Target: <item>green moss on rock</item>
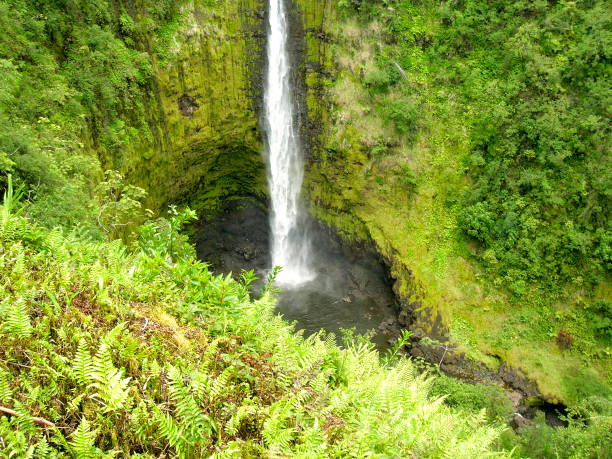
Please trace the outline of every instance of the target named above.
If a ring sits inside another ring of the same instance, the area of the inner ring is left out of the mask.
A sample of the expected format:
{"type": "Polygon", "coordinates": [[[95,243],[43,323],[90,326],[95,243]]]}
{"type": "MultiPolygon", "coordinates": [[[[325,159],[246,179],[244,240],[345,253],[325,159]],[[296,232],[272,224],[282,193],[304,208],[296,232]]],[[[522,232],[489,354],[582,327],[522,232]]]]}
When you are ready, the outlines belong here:
{"type": "MultiPolygon", "coordinates": [[[[263,43],[263,5],[261,0],[241,0],[236,2],[227,0],[214,7],[200,1],[185,4],[181,10],[166,53],[154,52],[161,38],[143,35],[141,46],[150,53],[153,66],[153,79],[145,101],[146,114],[150,135],[143,134],[122,156],[120,168],[125,171],[130,181],[148,190],[147,206],[157,211],[172,202],[187,201],[199,210],[214,210],[222,199],[229,196],[251,194],[262,196],[266,194],[264,168],[260,153],[261,141],[258,125],[258,106],[261,89],[261,55],[263,43]]],[[[137,6],[132,13],[146,31],[147,18],[137,6]]]]}

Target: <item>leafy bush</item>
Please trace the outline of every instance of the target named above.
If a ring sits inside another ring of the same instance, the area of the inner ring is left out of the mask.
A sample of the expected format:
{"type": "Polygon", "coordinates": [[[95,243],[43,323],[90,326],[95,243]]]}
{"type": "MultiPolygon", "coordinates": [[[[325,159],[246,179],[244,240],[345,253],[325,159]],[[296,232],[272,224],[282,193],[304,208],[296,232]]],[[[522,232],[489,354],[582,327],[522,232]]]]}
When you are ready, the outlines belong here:
{"type": "Polygon", "coordinates": [[[430,394],[433,396],[445,396],[445,403],[454,407],[459,407],[477,412],[485,409],[488,419],[499,422],[507,422],[513,411],[512,401],[507,396],[502,388],[498,386],[478,384],[470,384],[441,374],[433,383],[430,394]]]}
{"type": "Polygon", "coordinates": [[[600,338],[612,341],[612,301],[605,299],[598,299],[596,300],[585,304],[583,313],[594,325],[596,331],[600,338]]]}
{"type": "Polygon", "coordinates": [[[388,119],[394,122],[394,127],[399,134],[407,134],[410,136],[414,135],[418,127],[419,115],[419,105],[417,99],[401,100],[396,100],[388,98],[384,101],[383,111],[388,119]]]}
{"type": "MultiPolygon", "coordinates": [[[[0,38],[0,71],[3,77],[0,83],[0,192],[6,185],[6,173],[12,173],[16,183],[24,186],[31,205],[28,212],[40,222],[50,227],[84,225],[93,236],[100,236],[100,229],[96,224],[97,214],[93,198],[95,184],[103,177],[99,159],[109,167],[120,167],[127,143],[150,136],[143,103],[150,89],[151,64],[149,55],[137,49],[135,38],[141,37],[140,25],[127,14],[115,15],[116,3],[109,0],[69,2],[31,2],[23,0],[1,0],[0,5],[0,28],[5,32],[0,38]]],[[[176,1],[155,2],[147,12],[147,18],[153,22],[150,32],[155,35],[163,25],[176,18],[176,1]]]]}
{"type": "Polygon", "coordinates": [[[273,312],[271,289],[258,302],[250,299],[247,286],[254,278],[247,272],[244,285],[227,276],[213,276],[205,265],[167,240],[192,213],[172,212],[169,222],[151,222],[140,233],[140,242],[128,248],[121,241],[95,242],[75,233],[39,228],[17,213],[20,207],[13,192],[7,192],[0,213],[0,435],[3,451],[10,457],[155,457],[168,454],[179,457],[365,457],[375,455],[406,457],[484,457],[494,455],[490,446],[501,430],[486,425],[481,415],[450,408],[427,394],[433,381],[417,374],[410,361],[392,354],[384,367],[371,342],[348,339],[345,350],[336,346],[334,336],[314,335],[305,339],[273,312]]]}
{"type": "Polygon", "coordinates": [[[603,65],[612,55],[612,40],[609,34],[611,11],[602,1],[578,7],[563,3],[552,6],[519,3],[471,1],[445,12],[448,23],[439,39],[438,50],[448,52],[451,42],[458,50],[450,65],[463,65],[463,55],[470,55],[470,72],[463,81],[467,103],[476,108],[471,135],[472,153],[466,164],[473,183],[463,197],[464,208],[460,216],[460,227],[469,235],[483,242],[482,253],[490,248],[500,262],[494,269],[511,283],[524,278],[531,281],[566,282],[579,269],[585,282],[597,282],[609,268],[610,199],[612,170],[609,159],[611,135],[609,106],[610,82],[603,65]],[[571,22],[573,32],[566,34],[561,32],[571,22]]]}
{"type": "Polygon", "coordinates": [[[378,68],[373,70],[366,75],[363,82],[366,87],[371,89],[373,93],[382,92],[386,91],[400,81],[402,76],[398,68],[393,63],[387,63],[382,69],[378,68]]]}
{"type": "Polygon", "coordinates": [[[376,68],[364,76],[363,83],[386,121],[393,124],[397,133],[411,140],[425,119],[417,93],[427,90],[428,112],[442,121],[449,111],[464,124],[469,151],[461,158],[470,184],[459,192],[458,205],[451,203],[463,234],[480,242],[474,254],[492,275],[504,281],[516,294],[524,294],[534,282],[549,289],[571,282],[577,285],[595,285],[607,276],[612,268],[611,228],[612,166],[609,153],[612,149],[612,86],[609,69],[612,56],[612,6],[601,0],[583,3],[519,2],[473,0],[454,2],[397,0],[382,2],[361,2],[357,16],[384,26],[376,44],[376,68]]]}
{"type": "Polygon", "coordinates": [[[569,425],[565,428],[556,428],[546,425],[544,413],[539,412],[535,419],[533,424],[519,431],[518,435],[508,432],[503,435],[502,440],[509,447],[515,447],[517,454],[522,457],[590,458],[605,459],[611,457],[612,445],[612,438],[609,434],[612,427],[612,420],[609,401],[605,401],[606,408],[600,404],[599,408],[605,411],[593,410],[592,401],[586,403],[591,405],[587,411],[578,416],[570,414],[567,420],[569,425]]]}

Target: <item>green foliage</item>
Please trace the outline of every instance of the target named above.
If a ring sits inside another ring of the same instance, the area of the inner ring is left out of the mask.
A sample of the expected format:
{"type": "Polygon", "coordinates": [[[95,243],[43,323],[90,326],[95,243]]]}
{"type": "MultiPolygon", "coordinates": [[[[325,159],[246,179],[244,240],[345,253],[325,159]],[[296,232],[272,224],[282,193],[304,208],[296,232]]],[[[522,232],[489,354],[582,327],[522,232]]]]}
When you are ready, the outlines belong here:
{"type": "Polygon", "coordinates": [[[404,185],[412,190],[417,186],[418,180],[416,175],[412,168],[408,164],[402,165],[402,181],[404,185]]]}
{"type": "Polygon", "coordinates": [[[101,452],[95,448],[94,443],[97,435],[96,431],[91,430],[89,422],[84,417],[77,428],[73,433],[70,444],[71,448],[71,452],[75,457],[87,459],[91,459],[99,457],[101,452]]]}
{"type": "Polygon", "coordinates": [[[612,406],[609,400],[595,397],[584,402],[578,410],[570,413],[566,420],[569,425],[565,428],[554,428],[546,425],[544,413],[539,412],[533,423],[523,428],[516,434],[510,431],[506,432],[501,438],[501,442],[516,449],[517,455],[521,457],[587,458],[606,459],[612,457],[612,438],[609,433],[612,428],[612,406]]]}
{"type": "Polygon", "coordinates": [[[4,192],[3,199],[2,213],[0,216],[1,221],[0,232],[0,237],[5,238],[14,238],[18,227],[12,225],[17,222],[12,216],[19,216],[24,210],[23,206],[17,208],[23,196],[22,187],[17,190],[14,190],[12,180],[10,173],[7,177],[7,187],[4,192]]]}
{"type": "Polygon", "coordinates": [[[388,366],[395,362],[399,359],[400,353],[404,347],[410,346],[410,338],[413,334],[408,330],[403,330],[395,341],[392,347],[387,350],[385,355],[382,360],[384,366],[388,366]]]}
{"type": "MultiPolygon", "coordinates": [[[[540,390],[573,406],[588,396],[610,397],[610,345],[607,300],[609,296],[610,169],[610,48],[611,12],[609,2],[512,2],[471,0],[450,2],[383,0],[360,3],[358,9],[343,1],[339,19],[323,21],[334,48],[322,58],[336,83],[328,95],[335,109],[324,148],[351,145],[342,159],[322,151],[320,164],[313,163],[311,198],[314,210],[345,233],[356,233],[356,220],[363,222],[364,231],[393,263],[405,296],[415,294],[431,313],[417,319],[425,331],[440,317],[450,329],[450,337],[469,358],[479,360],[494,368],[498,359],[519,368],[538,384],[540,390]],[[561,349],[556,340],[563,329],[573,348],[561,349]],[[390,139],[384,152],[376,147],[376,138],[390,139]],[[373,179],[378,176],[387,186],[377,187],[373,179]]],[[[442,381],[436,395],[451,393],[447,403],[485,411],[486,416],[506,420],[508,406],[485,388],[442,381]]],[[[587,425],[583,435],[603,436],[603,429],[587,425]]],[[[588,449],[576,446],[575,457],[589,456],[588,449]]]]}
{"type": "Polygon", "coordinates": [[[418,375],[410,362],[394,355],[392,368],[385,368],[372,344],[364,339],[348,340],[344,350],[336,346],[334,336],[315,335],[305,339],[273,312],[272,283],[278,270],[271,272],[266,294],[256,302],[249,299],[248,286],[254,279],[253,273],[244,273],[242,284],[227,276],[213,276],[203,264],[190,255],[169,257],[168,224],[175,232],[192,213],[172,211],[174,222],[150,226],[139,243],[126,247],[121,241],[95,242],[80,234],[44,229],[6,211],[10,201],[8,194],[0,211],[0,226],[15,229],[0,234],[0,286],[3,326],[0,330],[0,401],[19,415],[0,415],[0,436],[4,453],[18,457],[157,457],[165,454],[180,457],[335,457],[356,456],[483,457],[493,455],[492,444],[501,430],[487,425],[481,415],[445,407],[441,400],[427,397],[432,381],[418,375]],[[9,307],[19,311],[8,327],[4,326],[9,307]],[[62,428],[41,426],[32,416],[44,419],[62,428]]]}
{"type": "Polygon", "coordinates": [[[48,227],[83,225],[92,235],[99,236],[93,190],[103,174],[100,162],[109,167],[120,168],[130,143],[151,138],[144,105],[149,92],[152,69],[150,54],[140,50],[137,41],[142,41],[145,33],[154,35],[177,16],[176,1],[145,2],[143,8],[151,6],[146,15],[150,27],[146,30],[124,11],[120,14],[117,3],[112,0],[68,2],[32,2],[24,0],[1,0],[0,5],[0,28],[7,32],[0,37],[0,72],[4,76],[0,82],[0,191],[6,186],[6,174],[13,173],[16,185],[22,186],[31,204],[28,212],[48,227]]]}
{"type": "Polygon", "coordinates": [[[82,385],[87,385],[88,382],[94,379],[94,367],[93,360],[90,354],[89,348],[84,338],[83,337],[79,343],[73,363],[73,376],[78,383],[82,385]]]}
{"type": "Polygon", "coordinates": [[[2,309],[0,309],[0,317],[2,320],[2,330],[5,334],[21,339],[30,337],[32,332],[32,325],[31,325],[27,307],[23,301],[18,301],[9,306],[8,302],[2,302],[2,309]]]}
{"type": "Polygon", "coordinates": [[[156,254],[166,257],[170,257],[170,260],[194,256],[193,248],[189,243],[188,239],[185,235],[180,233],[185,224],[192,220],[196,219],[197,215],[193,210],[186,208],[180,211],[174,206],[170,206],[169,211],[169,219],[163,218],[159,218],[153,221],[147,222],[139,227],[138,231],[139,235],[138,244],[141,250],[151,255],[156,254]]]}
{"type": "Polygon", "coordinates": [[[488,420],[500,422],[508,422],[513,410],[512,402],[501,387],[481,384],[470,384],[441,374],[434,382],[431,389],[430,395],[443,397],[446,396],[444,400],[447,405],[451,406],[460,407],[477,412],[485,410],[488,420]]]}
{"type": "Polygon", "coordinates": [[[371,90],[372,94],[379,93],[383,93],[401,80],[401,73],[395,65],[389,62],[387,62],[382,69],[377,68],[366,75],[363,81],[364,85],[371,90]]]}
{"type": "Polygon", "coordinates": [[[612,301],[602,299],[594,302],[593,308],[595,327],[599,333],[609,338],[612,338],[612,301]]]}
{"type": "Polygon", "coordinates": [[[99,208],[97,220],[100,227],[108,236],[109,240],[115,239],[121,235],[123,227],[134,225],[138,219],[142,217],[139,213],[142,206],[141,200],[146,196],[146,192],[142,188],[125,183],[123,175],[117,171],[106,171],[104,180],[97,185],[96,190],[96,195],[99,204],[99,208]]]}
{"type": "Polygon", "coordinates": [[[465,166],[474,184],[464,193],[460,226],[466,233],[482,242],[480,258],[490,249],[499,263],[487,267],[505,278],[519,294],[522,281],[566,282],[580,269],[583,282],[596,283],[610,268],[609,248],[611,175],[610,158],[610,97],[609,60],[612,52],[611,9],[603,2],[593,2],[577,6],[565,2],[555,5],[473,1],[444,11],[449,25],[442,28],[434,47],[450,59],[450,67],[464,86],[465,102],[473,107],[474,118],[470,135],[472,148],[465,166]],[[461,63],[467,63],[470,72],[459,70],[461,63]]]}
{"type": "Polygon", "coordinates": [[[385,119],[393,121],[395,129],[399,134],[406,134],[413,136],[416,132],[418,127],[419,113],[419,108],[418,101],[414,100],[396,100],[389,98],[383,102],[383,111],[385,119]]]}
{"type": "Polygon", "coordinates": [[[518,296],[526,294],[535,282],[549,289],[571,282],[579,286],[595,285],[611,272],[610,206],[612,189],[612,129],[611,95],[612,11],[609,2],[515,2],[472,0],[461,2],[417,2],[409,0],[392,0],[381,2],[339,2],[345,13],[351,10],[362,20],[384,24],[379,41],[374,43],[376,67],[360,79],[385,123],[392,122],[397,134],[411,140],[419,131],[427,132],[428,111],[445,120],[451,112],[465,127],[469,151],[461,160],[470,183],[449,204],[464,235],[478,243],[473,251],[490,275],[503,281],[518,296]],[[424,92],[438,95],[429,98],[425,113],[421,101],[424,92]]]}

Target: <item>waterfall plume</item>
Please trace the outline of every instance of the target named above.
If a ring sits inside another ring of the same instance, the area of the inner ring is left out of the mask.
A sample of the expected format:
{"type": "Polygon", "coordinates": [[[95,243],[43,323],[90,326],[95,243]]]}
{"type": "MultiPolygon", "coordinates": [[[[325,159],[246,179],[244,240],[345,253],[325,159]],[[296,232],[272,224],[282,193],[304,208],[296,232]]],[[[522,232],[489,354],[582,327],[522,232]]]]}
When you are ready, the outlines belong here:
{"type": "Polygon", "coordinates": [[[310,245],[300,201],[300,197],[303,178],[303,164],[300,140],[295,124],[294,109],[294,93],[291,83],[291,73],[289,53],[287,49],[288,31],[288,23],[284,0],[269,0],[269,16],[267,50],[267,70],[264,93],[264,125],[266,136],[266,152],[268,161],[268,182],[271,201],[270,223],[271,233],[271,257],[273,266],[279,266],[283,268],[278,278],[279,283],[291,286],[314,280],[315,274],[310,265],[310,245]]]}

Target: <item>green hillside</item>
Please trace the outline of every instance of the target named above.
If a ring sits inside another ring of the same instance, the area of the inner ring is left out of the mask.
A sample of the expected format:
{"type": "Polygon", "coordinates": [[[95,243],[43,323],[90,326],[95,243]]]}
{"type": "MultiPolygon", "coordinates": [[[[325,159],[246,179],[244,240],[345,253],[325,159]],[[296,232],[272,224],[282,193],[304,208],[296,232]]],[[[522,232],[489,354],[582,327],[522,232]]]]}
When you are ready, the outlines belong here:
{"type": "Polygon", "coordinates": [[[397,325],[410,330],[385,357],[349,329],[339,341],[323,332],[307,339],[273,312],[277,293],[272,275],[260,300],[251,297],[252,271],[230,276],[215,273],[196,254],[183,227],[195,219],[213,219],[232,201],[247,196],[265,203],[267,194],[259,119],[265,63],[265,0],[0,0],[0,235],[0,457],[479,457],[608,458],[612,453],[612,218],[612,5],[604,1],[286,0],[291,19],[296,84],[306,155],[304,193],[311,215],[337,232],[347,245],[372,247],[387,266],[399,304],[397,325]],[[509,370],[536,388],[520,402],[533,405],[534,419],[520,420],[512,391],[499,375],[509,370]],[[498,378],[484,381],[465,370],[461,380],[440,372],[451,356],[498,378]],[[552,422],[536,409],[548,405],[568,408],[552,422]],[[427,362],[404,355],[431,345],[435,351],[427,362]]]}

